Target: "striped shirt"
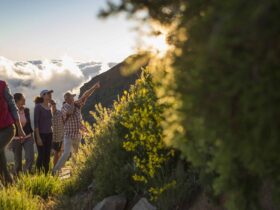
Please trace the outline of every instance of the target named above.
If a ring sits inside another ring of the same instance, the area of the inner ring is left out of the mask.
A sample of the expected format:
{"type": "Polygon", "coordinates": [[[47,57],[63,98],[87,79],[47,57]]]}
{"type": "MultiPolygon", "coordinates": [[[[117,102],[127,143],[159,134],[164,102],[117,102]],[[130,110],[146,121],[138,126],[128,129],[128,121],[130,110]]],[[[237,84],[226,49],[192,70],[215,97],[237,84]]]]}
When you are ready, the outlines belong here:
{"type": "Polygon", "coordinates": [[[59,110],[55,110],[57,111],[53,113],[52,123],[53,127],[53,142],[61,142],[63,141],[64,131],[64,125],[62,112],[59,110]]]}
{"type": "Polygon", "coordinates": [[[77,103],[71,105],[67,103],[65,103],[62,108],[62,112],[65,124],[64,125],[64,136],[72,138],[81,138],[81,135],[80,130],[82,126],[82,120],[81,109],[79,108],[77,103]]]}

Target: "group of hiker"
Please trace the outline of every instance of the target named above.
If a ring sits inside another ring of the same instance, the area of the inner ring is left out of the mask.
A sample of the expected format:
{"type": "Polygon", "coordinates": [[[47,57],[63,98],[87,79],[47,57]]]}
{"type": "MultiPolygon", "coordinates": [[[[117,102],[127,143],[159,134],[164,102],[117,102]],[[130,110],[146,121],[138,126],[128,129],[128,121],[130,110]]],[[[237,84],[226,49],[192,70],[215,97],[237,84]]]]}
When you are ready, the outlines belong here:
{"type": "Polygon", "coordinates": [[[87,100],[100,85],[99,82],[95,84],[88,90],[77,100],[74,99],[76,95],[69,92],[64,93],[64,101],[61,110],[58,109],[56,103],[52,98],[53,90],[42,90],[39,96],[35,98],[34,121],[34,130],[33,130],[31,121],[29,108],[25,107],[25,98],[23,93],[15,93],[13,96],[6,82],[0,80],[0,179],[4,185],[12,182],[12,178],[8,169],[5,153],[6,146],[14,153],[14,171],[16,175],[25,172],[29,173],[33,172],[34,154],[34,139],[37,147],[37,152],[36,169],[39,171],[44,171],[46,174],[50,172],[49,168],[52,151],[54,152],[54,166],[51,172],[54,175],[58,174],[61,169],[69,158],[71,154],[77,152],[82,138],[82,134],[87,132],[82,121],[81,109],[87,100]],[[25,163],[23,168],[22,153],[23,149],[25,154],[25,163]]]}

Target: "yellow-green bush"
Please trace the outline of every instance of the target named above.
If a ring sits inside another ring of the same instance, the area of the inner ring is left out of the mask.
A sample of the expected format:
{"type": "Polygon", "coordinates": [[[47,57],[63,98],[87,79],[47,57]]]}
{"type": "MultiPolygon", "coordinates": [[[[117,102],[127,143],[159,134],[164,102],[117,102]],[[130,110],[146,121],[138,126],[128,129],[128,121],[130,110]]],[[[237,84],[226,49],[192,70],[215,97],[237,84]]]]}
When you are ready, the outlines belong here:
{"type": "Polygon", "coordinates": [[[116,117],[120,127],[122,126],[124,139],[123,143],[123,147],[125,150],[133,155],[133,162],[137,170],[133,176],[133,180],[148,183],[149,179],[153,178],[157,172],[162,166],[174,153],[172,149],[167,149],[163,141],[161,123],[163,106],[160,106],[157,101],[152,80],[151,75],[144,71],[141,79],[137,80],[135,86],[131,86],[129,93],[125,93],[120,102],[125,104],[125,106],[116,105],[116,117]]]}
{"type": "Polygon", "coordinates": [[[259,0],[253,1],[231,0],[224,1],[218,0],[209,1],[205,0],[174,0],[170,1],[123,0],[116,2],[109,2],[107,10],[103,11],[104,16],[121,12],[125,12],[132,16],[139,18],[139,11],[146,23],[154,23],[163,27],[168,30],[167,40],[172,47],[167,55],[160,61],[154,63],[155,69],[154,75],[161,85],[158,90],[161,102],[169,106],[164,112],[165,120],[163,121],[165,141],[181,150],[184,155],[192,164],[201,169],[201,178],[206,179],[205,188],[211,187],[217,196],[221,196],[226,199],[225,205],[228,209],[237,210],[257,209],[260,204],[259,194],[263,184],[267,181],[271,182],[276,200],[280,203],[280,160],[279,156],[280,144],[280,113],[279,109],[280,103],[280,70],[280,47],[280,27],[278,23],[280,18],[280,1],[270,0],[263,1],[259,0]]]}
{"type": "Polygon", "coordinates": [[[0,190],[0,209],[3,210],[38,210],[42,209],[42,204],[41,206],[40,201],[35,195],[35,197],[28,192],[23,189],[24,190],[19,190],[19,189],[13,186],[11,187],[4,188],[0,190]]]}
{"type": "MultiPolygon", "coordinates": [[[[123,193],[130,199],[137,195],[144,195],[150,198],[155,202],[161,194],[175,185],[177,176],[173,176],[174,170],[178,156],[176,158],[173,150],[166,148],[163,142],[161,123],[162,119],[161,115],[164,107],[158,104],[151,75],[147,70],[143,70],[141,77],[136,82],[119,100],[114,103],[114,107],[111,109],[102,108],[100,105],[95,108],[99,111],[93,114],[96,122],[91,126],[87,125],[88,129],[92,131],[86,140],[86,143],[72,160],[71,165],[73,169],[73,176],[68,182],[65,187],[65,192],[71,194],[87,188],[93,182],[95,193],[95,199],[99,200],[111,195],[123,193]]],[[[187,187],[186,191],[190,190],[187,187]]]]}

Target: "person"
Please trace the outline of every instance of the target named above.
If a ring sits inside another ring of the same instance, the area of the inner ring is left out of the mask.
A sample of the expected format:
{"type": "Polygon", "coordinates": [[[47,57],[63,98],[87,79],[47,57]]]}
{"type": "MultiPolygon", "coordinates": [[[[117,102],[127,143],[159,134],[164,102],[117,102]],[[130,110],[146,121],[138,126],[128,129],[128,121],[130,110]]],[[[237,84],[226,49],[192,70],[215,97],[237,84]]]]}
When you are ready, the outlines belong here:
{"type": "Polygon", "coordinates": [[[17,128],[16,134],[11,143],[11,147],[14,154],[15,169],[15,173],[18,174],[22,171],[22,151],[24,148],[25,154],[25,163],[24,172],[31,172],[34,160],[34,149],[33,130],[31,124],[30,116],[30,112],[29,109],[24,107],[25,105],[25,98],[23,94],[21,93],[15,93],[14,95],[14,99],[17,107],[19,111],[19,118],[24,131],[26,135],[26,137],[24,138],[20,138],[18,133],[18,129],[17,128]]]}
{"type": "Polygon", "coordinates": [[[18,136],[22,138],[26,136],[20,123],[19,117],[18,110],[16,106],[12,95],[5,81],[0,80],[0,179],[4,185],[8,185],[8,184],[12,183],[12,178],[7,168],[7,162],[5,154],[5,149],[6,147],[10,142],[14,136],[16,131],[15,124],[18,130],[18,136]]]}
{"type": "Polygon", "coordinates": [[[45,90],[41,91],[40,95],[41,96],[34,100],[39,103],[35,105],[34,115],[34,119],[35,137],[38,153],[37,161],[36,162],[36,166],[39,171],[43,170],[46,174],[49,172],[49,167],[51,151],[53,134],[52,131],[52,115],[51,110],[49,104],[52,98],[52,96],[53,90],[45,90]]]}
{"type": "Polygon", "coordinates": [[[61,151],[62,147],[64,132],[64,125],[63,116],[61,111],[57,109],[56,102],[52,100],[51,103],[51,108],[53,117],[52,118],[53,134],[53,138],[52,149],[54,150],[54,154],[53,165],[55,166],[57,162],[61,155],[61,151]]]}
{"type": "Polygon", "coordinates": [[[64,150],[62,155],[55,166],[54,167],[52,171],[53,176],[54,175],[58,173],[70,156],[71,152],[76,153],[78,152],[79,145],[81,140],[81,134],[80,130],[82,127],[82,120],[81,109],[87,100],[93,93],[96,89],[100,87],[100,86],[99,82],[95,84],[81,96],[81,98],[76,101],[74,100],[75,94],[71,94],[70,92],[65,93],[64,96],[65,103],[64,103],[62,108],[62,112],[64,119],[64,140],[63,142],[64,146],[64,150]]]}
{"type": "Polygon", "coordinates": [[[44,101],[42,97],[38,96],[34,99],[34,101],[35,105],[43,103],[43,101],[44,101]]]}

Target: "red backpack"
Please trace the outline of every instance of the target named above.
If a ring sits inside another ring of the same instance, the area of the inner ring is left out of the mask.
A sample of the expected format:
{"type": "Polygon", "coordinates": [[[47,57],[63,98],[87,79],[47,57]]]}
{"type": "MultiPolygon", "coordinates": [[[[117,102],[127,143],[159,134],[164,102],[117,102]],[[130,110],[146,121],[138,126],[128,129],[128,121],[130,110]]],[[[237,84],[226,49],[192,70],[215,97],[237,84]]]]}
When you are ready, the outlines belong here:
{"type": "Polygon", "coordinates": [[[4,91],[7,86],[5,82],[0,80],[0,129],[6,128],[12,125],[14,122],[13,118],[9,110],[8,104],[4,96],[4,91]]]}

